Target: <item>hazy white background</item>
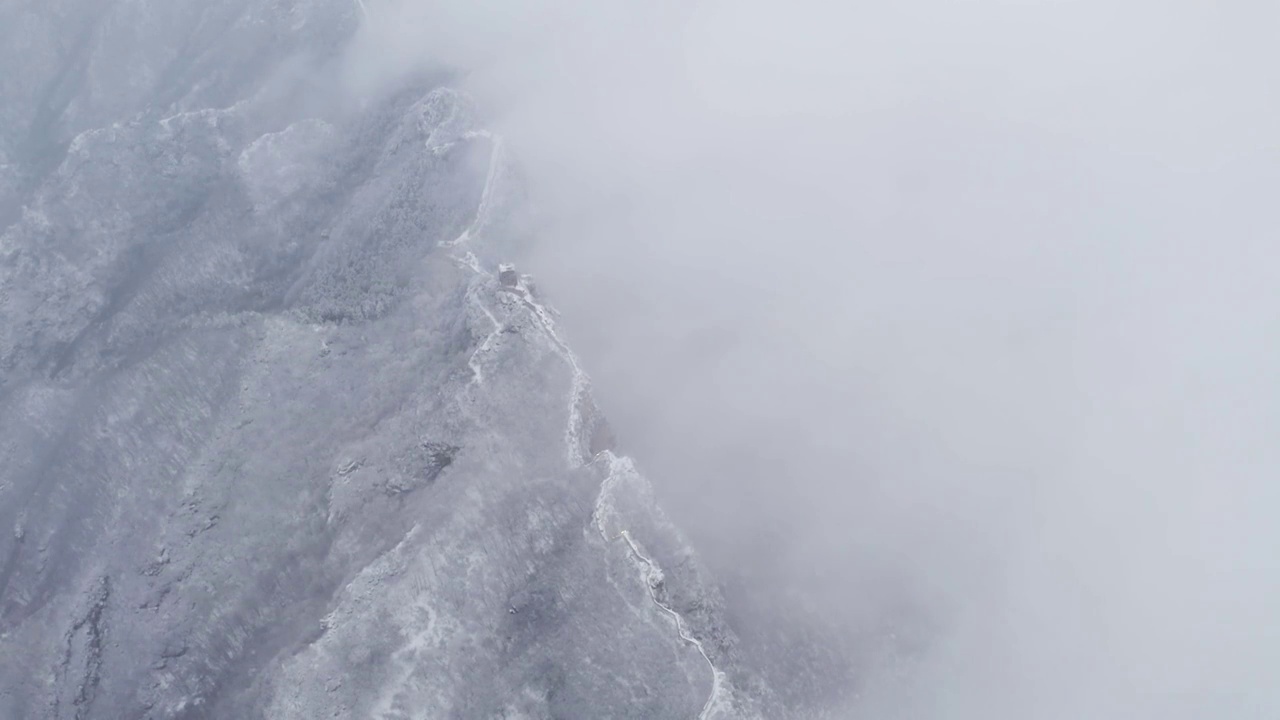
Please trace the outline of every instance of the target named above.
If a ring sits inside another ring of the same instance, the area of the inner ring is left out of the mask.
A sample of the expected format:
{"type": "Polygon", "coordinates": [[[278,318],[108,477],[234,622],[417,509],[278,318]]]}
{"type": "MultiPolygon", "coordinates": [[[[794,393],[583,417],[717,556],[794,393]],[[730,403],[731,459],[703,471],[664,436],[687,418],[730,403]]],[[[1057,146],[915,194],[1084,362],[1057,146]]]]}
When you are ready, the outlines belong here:
{"type": "Polygon", "coordinates": [[[718,568],[749,568],[764,592],[803,597],[852,638],[909,605],[929,619],[929,648],[905,673],[867,678],[856,707],[877,718],[1280,718],[1280,184],[1280,6],[1269,2],[1029,2],[913,0],[890,3],[627,0],[368,0],[372,13],[345,68],[348,90],[371,93],[424,64],[455,66],[512,146],[542,213],[542,241],[524,261],[552,294],[624,440],[660,487],[669,507],[718,568]]]}

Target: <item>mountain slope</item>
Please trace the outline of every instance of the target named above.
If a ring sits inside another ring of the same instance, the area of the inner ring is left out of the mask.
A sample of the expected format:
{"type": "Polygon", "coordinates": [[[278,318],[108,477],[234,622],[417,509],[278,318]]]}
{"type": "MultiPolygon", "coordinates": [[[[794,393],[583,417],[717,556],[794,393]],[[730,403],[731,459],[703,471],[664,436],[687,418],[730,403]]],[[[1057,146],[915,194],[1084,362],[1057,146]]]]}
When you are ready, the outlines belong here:
{"type": "Polygon", "coordinates": [[[718,600],[678,532],[662,517],[643,478],[615,452],[584,373],[529,278],[500,263],[499,247],[519,239],[508,160],[463,97],[436,78],[418,78],[356,110],[307,101],[327,66],[325,47],[355,27],[355,6],[318,2],[115,3],[90,14],[71,2],[6,10],[33,33],[24,46],[6,41],[5,64],[28,72],[5,75],[0,232],[0,504],[0,543],[0,718],[732,717],[757,715],[757,688],[733,658],[734,635],[719,621],[718,600]]]}

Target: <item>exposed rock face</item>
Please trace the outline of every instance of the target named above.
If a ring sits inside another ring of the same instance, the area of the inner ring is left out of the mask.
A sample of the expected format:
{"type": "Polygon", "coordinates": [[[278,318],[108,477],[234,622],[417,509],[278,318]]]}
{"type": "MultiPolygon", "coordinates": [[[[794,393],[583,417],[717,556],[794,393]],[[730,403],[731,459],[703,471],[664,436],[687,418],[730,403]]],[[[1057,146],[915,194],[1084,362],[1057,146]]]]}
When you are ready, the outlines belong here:
{"type": "Polygon", "coordinates": [[[619,457],[578,362],[524,276],[499,272],[499,239],[517,234],[505,219],[504,157],[462,97],[438,79],[417,79],[358,112],[310,110],[308,84],[356,25],[359,8],[346,0],[100,3],[63,1],[0,8],[0,228],[0,561],[0,718],[607,718],[749,717],[760,713],[769,696],[735,661],[733,634],[719,621],[719,598],[627,459],[619,457]]]}

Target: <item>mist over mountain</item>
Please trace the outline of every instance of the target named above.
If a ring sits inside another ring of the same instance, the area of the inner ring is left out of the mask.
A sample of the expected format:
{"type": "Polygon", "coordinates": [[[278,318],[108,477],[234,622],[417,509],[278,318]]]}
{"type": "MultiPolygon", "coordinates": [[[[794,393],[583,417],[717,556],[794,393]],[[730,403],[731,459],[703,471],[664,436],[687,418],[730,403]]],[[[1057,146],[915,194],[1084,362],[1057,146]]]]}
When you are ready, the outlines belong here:
{"type": "Polygon", "coordinates": [[[1280,714],[1280,526],[1278,362],[1280,58],[1268,33],[1280,16],[1266,4],[910,2],[878,7],[817,2],[512,0],[11,0],[0,3],[0,720],[71,718],[1272,718],[1280,714]]]}

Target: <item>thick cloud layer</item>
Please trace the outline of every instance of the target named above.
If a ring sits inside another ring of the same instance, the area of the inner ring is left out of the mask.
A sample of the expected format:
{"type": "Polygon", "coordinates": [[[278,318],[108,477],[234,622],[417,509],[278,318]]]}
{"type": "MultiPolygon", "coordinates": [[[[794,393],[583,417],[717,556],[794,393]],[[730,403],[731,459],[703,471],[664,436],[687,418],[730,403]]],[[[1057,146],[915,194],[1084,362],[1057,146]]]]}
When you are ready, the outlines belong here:
{"type": "Polygon", "coordinates": [[[1280,16],[1269,3],[907,2],[886,7],[822,2],[729,2],[367,0],[370,16],[346,64],[346,87],[359,96],[422,68],[454,67],[508,139],[542,213],[541,243],[524,258],[554,295],[621,434],[663,488],[669,504],[719,569],[752,577],[758,593],[799,598],[852,639],[908,614],[928,630],[913,656],[891,672],[858,674],[853,708],[879,718],[1263,718],[1280,714],[1280,504],[1277,388],[1280,154],[1279,54],[1268,40],[1280,16]]]}

